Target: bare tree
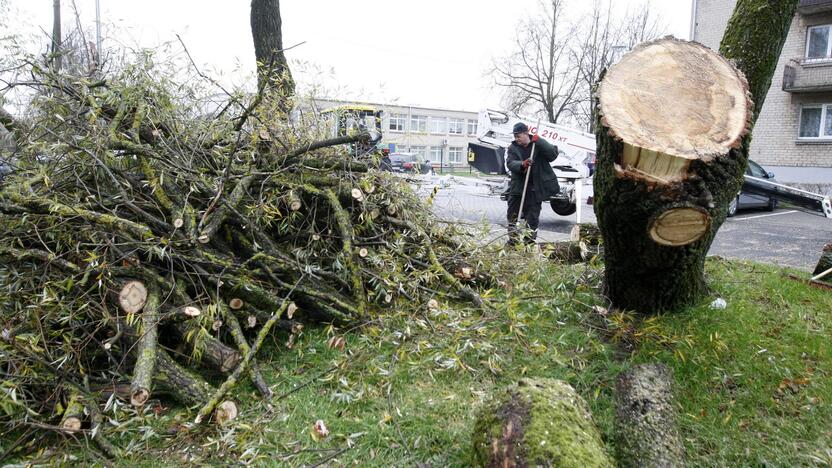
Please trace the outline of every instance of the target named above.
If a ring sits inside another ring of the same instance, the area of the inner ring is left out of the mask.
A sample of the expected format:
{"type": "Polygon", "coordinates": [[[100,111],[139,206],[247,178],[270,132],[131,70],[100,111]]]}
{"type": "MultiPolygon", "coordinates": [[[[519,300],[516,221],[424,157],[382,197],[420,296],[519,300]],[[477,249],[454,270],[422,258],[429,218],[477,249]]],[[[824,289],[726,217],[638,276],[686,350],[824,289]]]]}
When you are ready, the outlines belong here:
{"type": "Polygon", "coordinates": [[[541,3],[541,8],[545,13],[523,21],[519,27],[515,41],[516,51],[509,56],[495,61],[493,68],[496,85],[505,89],[505,99],[509,111],[518,112],[531,106],[543,112],[549,122],[557,122],[563,115],[570,114],[580,77],[577,72],[580,68],[580,63],[573,63],[572,58],[580,58],[580,54],[574,54],[571,49],[570,38],[574,33],[574,27],[568,27],[563,20],[563,8],[566,0],[550,0],[541,3]]]}
{"type": "Polygon", "coordinates": [[[282,24],[280,14],[279,0],[252,0],[251,5],[250,21],[258,72],[258,87],[262,89],[268,87],[273,91],[279,91],[284,100],[294,94],[294,82],[283,50],[282,37],[282,24]]]}
{"type": "Polygon", "coordinates": [[[594,132],[595,108],[592,104],[592,91],[603,70],[609,67],[621,52],[628,50],[639,43],[659,36],[663,28],[658,17],[651,12],[649,0],[618,18],[612,13],[612,0],[594,0],[588,14],[579,21],[570,25],[562,13],[566,10],[566,0],[551,0],[540,4],[545,14],[523,22],[518,29],[514,54],[495,62],[493,69],[497,86],[503,88],[505,106],[509,111],[518,112],[532,108],[536,111],[542,110],[548,120],[555,123],[565,117],[594,132]]]}
{"type": "Polygon", "coordinates": [[[594,0],[591,12],[584,19],[580,30],[584,33],[578,38],[579,44],[575,49],[578,54],[582,55],[581,66],[581,82],[577,104],[577,119],[590,133],[595,133],[596,108],[592,103],[593,88],[598,81],[602,72],[614,63],[620,54],[640,43],[660,36],[663,30],[660,19],[656,15],[652,14],[649,1],[628,12],[620,19],[613,17],[611,0],[594,0]]]}

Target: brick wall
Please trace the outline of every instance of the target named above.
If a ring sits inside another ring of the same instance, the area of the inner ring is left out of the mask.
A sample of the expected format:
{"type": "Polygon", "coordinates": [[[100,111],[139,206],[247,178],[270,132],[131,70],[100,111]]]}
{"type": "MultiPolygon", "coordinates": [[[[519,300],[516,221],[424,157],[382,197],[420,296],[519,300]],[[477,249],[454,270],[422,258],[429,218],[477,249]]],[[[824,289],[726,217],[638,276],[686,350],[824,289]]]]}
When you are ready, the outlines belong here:
{"type": "MultiPolygon", "coordinates": [[[[832,103],[832,93],[788,93],[782,90],[783,75],[785,66],[790,60],[804,58],[807,26],[832,23],[832,14],[801,15],[797,14],[792,22],[789,33],[772,79],[772,84],[754,129],[751,151],[751,158],[764,165],[776,166],[832,168],[832,142],[820,142],[810,143],[797,141],[800,109],[800,105],[814,103],[832,103]]],[[[717,49],[737,0],[697,0],[697,6],[694,39],[713,49],[717,49]]],[[[828,75],[832,83],[832,64],[824,67],[815,68],[810,71],[815,77],[828,75]]]]}

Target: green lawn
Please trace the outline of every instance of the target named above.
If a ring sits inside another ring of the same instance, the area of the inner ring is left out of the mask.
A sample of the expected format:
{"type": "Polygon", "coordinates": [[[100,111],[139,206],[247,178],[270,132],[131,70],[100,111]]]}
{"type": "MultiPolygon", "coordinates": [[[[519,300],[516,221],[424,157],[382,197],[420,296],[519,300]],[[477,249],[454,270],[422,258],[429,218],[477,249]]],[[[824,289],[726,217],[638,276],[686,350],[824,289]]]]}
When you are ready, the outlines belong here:
{"type": "Polygon", "coordinates": [[[176,408],[137,416],[126,424],[124,440],[113,440],[124,448],[135,438],[125,465],[156,466],[161,458],[168,463],[221,463],[233,460],[258,464],[302,465],[326,462],[336,466],[469,466],[474,414],[488,397],[523,376],[552,377],[570,382],[589,403],[596,423],[608,444],[612,437],[612,392],[617,374],[636,363],[661,360],[675,370],[679,421],[690,466],[761,466],[828,465],[832,460],[832,349],[828,333],[832,320],[832,294],[789,279],[781,268],[712,258],[705,265],[714,294],[697,307],[648,319],[605,309],[600,294],[601,266],[561,266],[527,253],[513,252],[493,255],[506,285],[487,293],[490,305],[485,311],[439,301],[439,308],[403,303],[379,313],[375,320],[358,329],[306,328],[288,349],[285,335],[278,336],[258,359],[277,396],[270,403],[263,402],[247,387],[241,397],[242,417],[223,428],[210,427],[172,433],[171,428],[194,417],[190,411],[176,408]],[[313,424],[320,418],[331,433],[320,441],[312,437],[313,424]],[[719,296],[729,303],[725,310],[710,309],[709,302],[719,296]],[[328,345],[333,335],[346,337],[343,351],[328,345]]]}

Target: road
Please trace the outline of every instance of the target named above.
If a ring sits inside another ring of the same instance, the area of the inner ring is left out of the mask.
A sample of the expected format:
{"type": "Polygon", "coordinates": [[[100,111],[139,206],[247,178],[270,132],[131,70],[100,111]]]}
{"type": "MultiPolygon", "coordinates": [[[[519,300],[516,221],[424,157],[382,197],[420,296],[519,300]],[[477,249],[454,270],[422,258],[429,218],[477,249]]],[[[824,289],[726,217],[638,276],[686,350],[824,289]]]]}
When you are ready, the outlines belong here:
{"type": "MultiPolygon", "coordinates": [[[[728,258],[750,260],[797,268],[808,271],[814,269],[824,245],[832,240],[832,220],[822,216],[789,209],[779,209],[773,212],[751,210],[742,211],[732,218],[728,218],[719,231],[708,255],[717,255],[728,258]]],[[[468,221],[475,225],[484,221],[490,224],[495,237],[505,232],[505,217],[506,203],[490,193],[487,185],[478,185],[477,179],[434,177],[426,179],[419,187],[419,192],[425,197],[436,184],[441,187],[434,201],[435,212],[443,219],[468,221]]],[[[539,238],[545,241],[566,240],[576,221],[576,215],[562,217],[555,214],[548,206],[544,205],[541,215],[539,238]]],[[[584,204],[581,217],[581,222],[596,222],[595,216],[591,206],[584,204]]],[[[593,190],[588,181],[584,186],[583,201],[593,190]]]]}

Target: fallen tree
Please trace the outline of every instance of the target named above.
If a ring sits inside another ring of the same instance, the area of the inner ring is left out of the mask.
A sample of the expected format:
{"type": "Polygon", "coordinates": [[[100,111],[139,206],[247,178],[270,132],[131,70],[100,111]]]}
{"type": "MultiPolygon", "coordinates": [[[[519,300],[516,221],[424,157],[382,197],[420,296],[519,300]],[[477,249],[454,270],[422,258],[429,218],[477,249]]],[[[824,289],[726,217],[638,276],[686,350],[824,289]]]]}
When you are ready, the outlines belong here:
{"type": "Polygon", "coordinates": [[[225,107],[207,116],[193,98],[194,89],[156,75],[153,68],[128,67],[123,74],[98,81],[59,75],[34,65],[32,83],[41,93],[29,113],[35,117],[18,136],[15,171],[0,188],[0,289],[4,389],[0,401],[13,404],[0,420],[16,428],[27,417],[70,432],[91,427],[102,452],[117,455],[98,416],[102,389],[129,388],[126,397],[138,408],[160,395],[169,395],[196,410],[194,422],[230,420],[238,414],[235,387],[246,378],[266,397],[271,393],[255,359],[266,338],[275,333],[297,334],[305,323],[359,324],[388,307],[419,306],[437,295],[481,305],[475,282],[488,279],[466,255],[465,238],[452,226],[439,225],[404,180],[375,170],[375,160],[352,160],[340,145],[368,139],[366,133],[325,140],[294,129],[296,123],[270,117],[281,104],[262,96],[230,96],[225,107]],[[204,371],[223,377],[218,388],[205,381],[204,371]],[[455,270],[465,264],[467,275],[455,270]]]}
{"type": "Polygon", "coordinates": [[[595,180],[595,208],[604,242],[606,292],[615,306],[651,313],[682,308],[699,300],[705,295],[704,260],[717,231],[724,221],[727,207],[739,190],[748,157],[749,133],[763,103],[797,4],[796,0],[739,0],[722,42],[721,52],[737,66],[702,45],[668,38],[638,46],[610,69],[599,85],[598,165],[595,180]]]}

